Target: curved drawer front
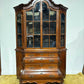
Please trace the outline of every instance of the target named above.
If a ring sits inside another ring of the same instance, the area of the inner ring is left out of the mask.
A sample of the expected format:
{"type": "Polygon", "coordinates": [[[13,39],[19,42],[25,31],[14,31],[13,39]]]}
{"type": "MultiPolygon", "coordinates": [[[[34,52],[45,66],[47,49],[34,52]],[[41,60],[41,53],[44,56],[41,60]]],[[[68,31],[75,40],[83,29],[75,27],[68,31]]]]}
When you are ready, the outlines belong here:
{"type": "Polygon", "coordinates": [[[38,56],[43,57],[58,57],[58,53],[25,53],[25,57],[40,57],[38,56]]]}
{"type": "Polygon", "coordinates": [[[25,70],[28,71],[57,71],[58,69],[58,65],[56,64],[26,64],[25,66],[25,70]]]}
{"type": "Polygon", "coordinates": [[[40,71],[41,69],[41,67],[38,63],[37,65],[33,64],[29,64],[27,65],[28,64],[24,65],[25,70],[30,71],[40,71]]]}
{"type": "Polygon", "coordinates": [[[35,57],[37,58],[33,57],[29,58],[31,57],[25,57],[24,59],[24,63],[28,63],[26,64],[31,63],[58,63],[59,62],[59,58],[57,57],[52,58],[48,57],[49,58],[39,57],[35,57]]]}
{"type": "Polygon", "coordinates": [[[28,79],[26,80],[30,79],[28,80],[32,80],[35,79],[33,80],[44,79],[57,79],[62,77],[62,75],[61,75],[57,72],[26,72],[25,70],[24,74],[21,74],[21,78],[25,80],[28,79]]]}

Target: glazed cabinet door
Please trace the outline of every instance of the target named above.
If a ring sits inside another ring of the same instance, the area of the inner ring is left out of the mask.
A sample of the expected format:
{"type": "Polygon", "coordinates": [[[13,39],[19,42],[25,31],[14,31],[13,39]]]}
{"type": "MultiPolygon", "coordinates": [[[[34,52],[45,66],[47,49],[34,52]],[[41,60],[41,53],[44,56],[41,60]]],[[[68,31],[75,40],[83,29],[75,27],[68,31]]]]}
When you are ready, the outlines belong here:
{"type": "Polygon", "coordinates": [[[53,9],[49,7],[47,3],[45,2],[37,2],[34,7],[27,10],[26,11],[26,44],[27,48],[56,48],[56,16],[57,18],[56,10],[53,9]]]}
{"type": "Polygon", "coordinates": [[[27,42],[27,48],[40,48],[40,36],[41,38],[40,31],[40,2],[38,2],[35,6],[35,7],[30,10],[26,11],[26,28],[27,38],[26,36],[27,42]]]}
{"type": "Polygon", "coordinates": [[[17,13],[16,14],[16,33],[17,43],[17,47],[20,48],[22,47],[22,14],[23,13],[19,12],[17,13]]]}

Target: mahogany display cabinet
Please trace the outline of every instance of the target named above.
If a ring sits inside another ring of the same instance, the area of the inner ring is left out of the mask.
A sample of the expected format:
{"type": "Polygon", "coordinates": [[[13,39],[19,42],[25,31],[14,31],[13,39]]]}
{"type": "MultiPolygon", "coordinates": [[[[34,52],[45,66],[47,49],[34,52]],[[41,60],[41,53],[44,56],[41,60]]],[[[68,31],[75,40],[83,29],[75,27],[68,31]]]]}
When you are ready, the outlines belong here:
{"type": "Polygon", "coordinates": [[[65,77],[66,73],[66,12],[67,8],[60,4],[56,4],[51,0],[31,0],[29,3],[25,4],[21,4],[15,7],[14,7],[16,15],[16,42],[17,46],[16,51],[17,72],[17,77],[20,81],[20,84],[32,83],[39,84],[46,84],[53,83],[57,84],[58,83],[62,84],[63,82],[63,78],[65,77]]]}

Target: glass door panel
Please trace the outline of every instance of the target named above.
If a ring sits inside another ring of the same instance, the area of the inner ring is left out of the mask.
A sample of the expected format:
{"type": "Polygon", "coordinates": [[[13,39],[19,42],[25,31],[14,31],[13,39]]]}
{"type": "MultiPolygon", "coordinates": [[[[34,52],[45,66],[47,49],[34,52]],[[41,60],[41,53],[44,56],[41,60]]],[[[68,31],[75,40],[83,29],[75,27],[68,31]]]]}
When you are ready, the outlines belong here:
{"type": "Polygon", "coordinates": [[[17,15],[17,47],[22,47],[22,36],[21,23],[21,13],[20,13],[18,14],[17,15]]]}
{"type": "Polygon", "coordinates": [[[40,36],[40,22],[34,22],[34,34],[39,34],[40,36]]]}
{"type": "Polygon", "coordinates": [[[31,36],[32,37],[27,37],[27,47],[32,48],[33,46],[33,37],[31,36]]]}
{"type": "Polygon", "coordinates": [[[50,20],[53,21],[54,20],[55,22],[56,18],[56,11],[50,10],[50,20]]]}
{"type": "Polygon", "coordinates": [[[19,35],[17,37],[17,46],[20,47],[22,46],[22,37],[23,36],[19,35]]]}
{"type": "Polygon", "coordinates": [[[61,17],[61,42],[60,46],[63,47],[65,46],[65,16],[62,12],[61,17]]]}
{"type": "Polygon", "coordinates": [[[56,34],[56,22],[50,22],[50,34],[56,34]]]}
{"type": "Polygon", "coordinates": [[[42,10],[43,20],[45,21],[49,21],[49,10],[46,3],[43,2],[42,5],[42,10]]]}
{"type": "Polygon", "coordinates": [[[46,47],[44,48],[49,47],[49,36],[43,36],[43,47],[46,47]]]}
{"type": "Polygon", "coordinates": [[[38,35],[39,36],[35,35],[34,38],[34,46],[35,48],[39,48],[40,46],[40,36],[38,35]]]}
{"type": "Polygon", "coordinates": [[[34,12],[34,20],[37,21],[35,20],[40,20],[40,2],[39,2],[35,5],[34,12]]]}
{"type": "Polygon", "coordinates": [[[50,36],[50,47],[56,47],[56,36],[54,35],[55,36],[50,36]]]}
{"type": "Polygon", "coordinates": [[[29,34],[33,34],[33,22],[27,22],[26,25],[27,36],[29,34]]]}
{"type": "Polygon", "coordinates": [[[65,43],[65,36],[63,35],[61,35],[61,47],[64,47],[65,43]]]}
{"type": "Polygon", "coordinates": [[[43,34],[49,34],[49,22],[43,22],[43,34]]]}
{"type": "Polygon", "coordinates": [[[26,20],[32,21],[33,19],[33,10],[29,10],[31,11],[27,11],[26,14],[26,20]]]}

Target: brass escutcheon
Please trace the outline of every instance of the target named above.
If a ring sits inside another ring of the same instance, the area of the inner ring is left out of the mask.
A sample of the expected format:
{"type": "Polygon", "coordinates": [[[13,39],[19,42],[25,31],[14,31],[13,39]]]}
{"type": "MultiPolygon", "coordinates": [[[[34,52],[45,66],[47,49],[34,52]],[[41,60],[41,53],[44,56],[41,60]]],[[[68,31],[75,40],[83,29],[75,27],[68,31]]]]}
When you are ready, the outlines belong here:
{"type": "Polygon", "coordinates": [[[54,77],[54,75],[49,75],[49,77],[54,77]]]}
{"type": "Polygon", "coordinates": [[[35,77],[33,75],[29,75],[30,79],[31,78],[35,77]]]}

